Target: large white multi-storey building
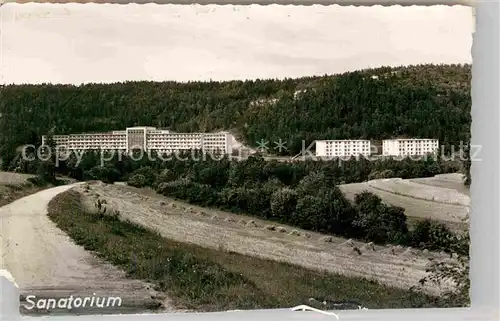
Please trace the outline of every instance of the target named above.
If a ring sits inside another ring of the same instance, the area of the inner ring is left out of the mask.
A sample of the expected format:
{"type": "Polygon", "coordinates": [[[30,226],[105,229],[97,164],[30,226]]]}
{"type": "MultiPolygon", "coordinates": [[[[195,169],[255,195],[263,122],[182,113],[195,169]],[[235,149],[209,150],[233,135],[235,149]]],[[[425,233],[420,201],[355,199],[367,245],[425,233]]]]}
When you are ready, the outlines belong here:
{"type": "MultiPolygon", "coordinates": [[[[177,133],[151,127],[129,127],[124,130],[101,133],[90,133],[59,135],[53,135],[52,138],[56,146],[60,146],[68,150],[109,150],[125,152],[140,149],[147,151],[155,151],[161,153],[170,153],[175,151],[190,150],[202,150],[206,152],[213,152],[218,151],[227,154],[231,154],[232,136],[228,133],[224,132],[214,133],[177,133]]],[[[45,134],[42,138],[42,145],[47,144],[47,137],[45,134]]]]}
{"type": "Polygon", "coordinates": [[[432,154],[438,152],[439,148],[439,143],[437,139],[395,139],[391,140],[384,140],[382,147],[382,156],[423,156],[428,154],[432,154]]]}
{"type": "Polygon", "coordinates": [[[371,151],[371,144],[369,140],[317,140],[315,142],[316,156],[321,157],[338,157],[361,156],[369,156],[371,151]]]}

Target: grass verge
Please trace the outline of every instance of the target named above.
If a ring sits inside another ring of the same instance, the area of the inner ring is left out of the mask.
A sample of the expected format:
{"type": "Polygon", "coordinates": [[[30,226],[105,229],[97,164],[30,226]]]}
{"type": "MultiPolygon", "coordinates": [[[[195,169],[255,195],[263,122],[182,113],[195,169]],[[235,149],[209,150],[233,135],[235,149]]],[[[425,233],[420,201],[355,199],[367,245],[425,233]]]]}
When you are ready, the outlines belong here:
{"type": "Polygon", "coordinates": [[[4,206],[9,204],[23,197],[33,194],[50,187],[49,185],[44,187],[35,185],[31,183],[27,182],[27,183],[15,185],[0,185],[0,206],[4,206]]]}
{"type": "Polygon", "coordinates": [[[405,308],[440,307],[439,299],[422,294],[384,286],[369,280],[313,271],[289,264],[250,257],[221,250],[213,250],[190,244],[181,243],[163,238],[159,234],[127,221],[121,221],[118,216],[97,214],[85,210],[81,201],[82,195],[72,189],[57,196],[49,203],[49,217],[79,245],[128,272],[129,277],[148,281],[156,285],[158,290],[162,291],[172,298],[176,307],[204,311],[215,311],[237,309],[283,308],[303,304],[313,305],[308,300],[312,297],[336,301],[345,300],[356,301],[369,308],[405,308]]]}

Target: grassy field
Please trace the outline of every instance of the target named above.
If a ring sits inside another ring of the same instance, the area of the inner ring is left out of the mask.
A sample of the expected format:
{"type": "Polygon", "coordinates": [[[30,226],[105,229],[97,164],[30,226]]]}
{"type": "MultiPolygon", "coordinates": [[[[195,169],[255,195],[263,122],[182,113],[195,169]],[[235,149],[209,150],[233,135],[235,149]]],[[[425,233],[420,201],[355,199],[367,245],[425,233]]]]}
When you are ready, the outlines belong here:
{"type": "Polygon", "coordinates": [[[21,185],[27,183],[28,178],[34,177],[34,175],[22,174],[10,172],[0,172],[0,185],[21,185]]]}
{"type": "Polygon", "coordinates": [[[16,173],[4,172],[0,172],[0,206],[3,206],[23,197],[37,192],[43,189],[34,185],[28,181],[28,178],[33,177],[32,175],[20,174],[16,173]]]}
{"type": "Polygon", "coordinates": [[[391,193],[418,199],[426,200],[439,203],[455,205],[468,206],[470,203],[470,197],[452,188],[448,188],[441,186],[435,186],[428,184],[421,184],[414,181],[398,179],[381,179],[369,181],[367,183],[370,187],[391,193]]]}
{"type": "MultiPolygon", "coordinates": [[[[462,231],[467,229],[468,225],[462,222],[462,218],[467,215],[467,207],[459,205],[439,203],[421,199],[418,199],[385,191],[371,187],[366,183],[354,183],[352,184],[338,185],[341,190],[348,199],[353,200],[356,194],[367,191],[379,196],[384,202],[392,205],[401,207],[405,209],[405,214],[407,215],[410,228],[417,222],[426,219],[432,219],[440,222],[446,225],[451,229],[455,231],[462,231]]],[[[431,182],[432,180],[427,180],[431,182]]]]}
{"type": "MultiPolygon", "coordinates": [[[[12,202],[25,196],[30,195],[47,188],[53,187],[52,183],[41,186],[36,185],[28,180],[30,178],[34,178],[36,175],[22,174],[10,172],[0,172],[0,206],[6,205],[12,202]]],[[[58,177],[57,180],[59,184],[66,184],[75,182],[76,180],[64,177],[58,177]]]]}
{"type": "Polygon", "coordinates": [[[290,264],[257,258],[235,253],[224,249],[217,250],[171,240],[163,237],[158,233],[112,215],[99,215],[88,210],[82,203],[82,194],[72,190],[56,196],[49,205],[49,217],[79,245],[127,271],[131,278],[142,279],[155,284],[157,288],[173,298],[175,307],[192,310],[205,311],[290,307],[301,304],[310,304],[310,297],[333,300],[354,300],[371,309],[378,308],[400,308],[435,307],[440,306],[436,298],[382,285],[362,278],[341,276],[329,273],[310,270],[290,264]]]}
{"type": "Polygon", "coordinates": [[[446,175],[438,175],[434,177],[410,179],[409,181],[424,185],[454,189],[459,192],[465,195],[470,196],[470,190],[463,185],[462,175],[458,174],[450,174],[446,175]]]}

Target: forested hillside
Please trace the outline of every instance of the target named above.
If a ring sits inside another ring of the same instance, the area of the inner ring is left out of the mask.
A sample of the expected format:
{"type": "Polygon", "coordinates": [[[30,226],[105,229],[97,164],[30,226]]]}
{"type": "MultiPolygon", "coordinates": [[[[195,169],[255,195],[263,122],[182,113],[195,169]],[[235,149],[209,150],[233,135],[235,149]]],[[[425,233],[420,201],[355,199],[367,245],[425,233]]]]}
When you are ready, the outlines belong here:
{"type": "Polygon", "coordinates": [[[288,149],[287,153],[295,155],[301,150],[303,139],[307,144],[316,139],[382,139],[398,136],[421,137],[436,137],[447,147],[468,141],[470,133],[470,65],[421,65],[419,66],[366,70],[331,76],[302,78],[298,79],[191,83],[161,82],[132,82],[112,84],[94,84],[78,86],[62,85],[9,85],[0,89],[0,153],[4,158],[4,163],[10,164],[17,146],[28,143],[40,143],[40,136],[52,129],[54,134],[113,130],[135,125],[145,125],[171,129],[177,131],[199,131],[230,130],[250,146],[255,146],[256,141],[263,139],[271,141],[281,139],[287,142],[288,149]]]}

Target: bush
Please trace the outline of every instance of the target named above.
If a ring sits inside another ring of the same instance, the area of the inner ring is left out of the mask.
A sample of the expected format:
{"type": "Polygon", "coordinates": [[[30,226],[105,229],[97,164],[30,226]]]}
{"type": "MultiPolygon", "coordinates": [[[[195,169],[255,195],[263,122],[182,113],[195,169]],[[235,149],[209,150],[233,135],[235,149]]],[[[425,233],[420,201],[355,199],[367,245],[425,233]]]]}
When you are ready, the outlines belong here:
{"type": "Polygon", "coordinates": [[[167,196],[171,195],[172,196],[174,194],[176,190],[185,188],[185,185],[189,183],[187,180],[177,180],[173,181],[160,183],[159,184],[156,189],[156,192],[163,195],[167,196]]]}
{"type": "Polygon", "coordinates": [[[221,188],[227,184],[228,176],[227,170],[223,164],[214,163],[208,165],[208,167],[201,168],[198,172],[197,178],[197,182],[205,185],[209,185],[214,188],[221,188]]]}
{"type": "Polygon", "coordinates": [[[140,174],[135,174],[131,176],[130,176],[127,182],[128,185],[131,186],[135,187],[140,188],[147,186],[147,179],[144,175],[140,174]]]}
{"type": "Polygon", "coordinates": [[[444,224],[434,221],[427,219],[417,223],[414,229],[411,234],[411,242],[413,247],[425,248],[432,251],[450,251],[452,247],[456,240],[455,234],[448,229],[444,224]]]}
{"type": "Polygon", "coordinates": [[[163,183],[167,183],[175,180],[176,178],[175,174],[172,170],[168,169],[164,169],[160,174],[156,176],[155,181],[152,187],[156,189],[159,185],[163,183]]]}
{"type": "Polygon", "coordinates": [[[149,166],[145,166],[138,169],[132,173],[132,176],[137,175],[141,175],[143,176],[145,181],[145,185],[143,186],[152,186],[156,179],[156,171],[154,170],[149,166]]]}
{"type": "Polygon", "coordinates": [[[270,196],[265,193],[262,188],[257,187],[253,188],[237,187],[239,188],[225,189],[218,195],[220,195],[219,199],[223,202],[223,206],[237,211],[238,212],[243,212],[263,218],[267,218],[271,217],[270,202],[270,196]]]}
{"type": "Polygon", "coordinates": [[[395,176],[394,171],[390,170],[384,170],[382,171],[375,171],[371,172],[368,176],[368,180],[383,179],[390,178],[394,178],[395,176]]]}
{"type": "Polygon", "coordinates": [[[176,196],[194,204],[209,206],[215,205],[217,203],[218,195],[216,190],[209,185],[196,183],[192,183],[185,184],[185,189],[182,197],[176,196]]]}
{"type": "Polygon", "coordinates": [[[49,183],[39,176],[34,176],[36,177],[29,177],[27,180],[36,186],[41,187],[47,186],[49,183]]]}
{"type": "Polygon", "coordinates": [[[51,183],[55,181],[55,172],[56,170],[54,162],[51,160],[47,160],[49,161],[41,161],[39,164],[37,171],[37,175],[41,181],[49,183],[51,183]]]}
{"type": "Polygon", "coordinates": [[[193,204],[209,206],[216,205],[218,200],[218,196],[217,191],[208,185],[192,182],[186,179],[182,179],[178,180],[159,184],[156,190],[160,194],[185,200],[193,204]]]}
{"type": "Polygon", "coordinates": [[[326,188],[330,188],[334,187],[334,182],[322,172],[313,172],[303,178],[297,185],[296,190],[299,195],[315,195],[317,192],[326,188]]]}
{"type": "Polygon", "coordinates": [[[271,213],[272,217],[276,219],[281,221],[286,222],[290,219],[294,212],[297,204],[297,193],[292,189],[285,187],[274,192],[271,196],[270,203],[271,213]]]}
{"type": "Polygon", "coordinates": [[[408,234],[408,228],[406,222],[406,216],[403,208],[392,206],[388,206],[382,203],[381,199],[377,196],[371,193],[365,191],[355,196],[355,205],[357,212],[357,216],[353,224],[356,229],[355,236],[361,237],[365,240],[380,244],[391,243],[398,243],[405,240],[405,235],[408,234]]]}
{"type": "Polygon", "coordinates": [[[103,166],[96,166],[87,171],[84,172],[84,180],[99,180],[105,183],[113,183],[120,180],[122,174],[118,170],[111,165],[107,165],[103,166]]]}
{"type": "Polygon", "coordinates": [[[343,236],[348,236],[351,232],[352,223],[355,217],[355,212],[351,205],[340,192],[337,187],[331,189],[319,191],[315,196],[309,195],[304,196],[298,199],[296,209],[291,219],[291,223],[301,228],[326,233],[335,234],[343,236]]]}
{"type": "Polygon", "coordinates": [[[272,178],[267,181],[268,182],[263,183],[261,188],[263,193],[267,195],[270,198],[272,194],[278,190],[287,187],[277,178],[272,178]]]}

